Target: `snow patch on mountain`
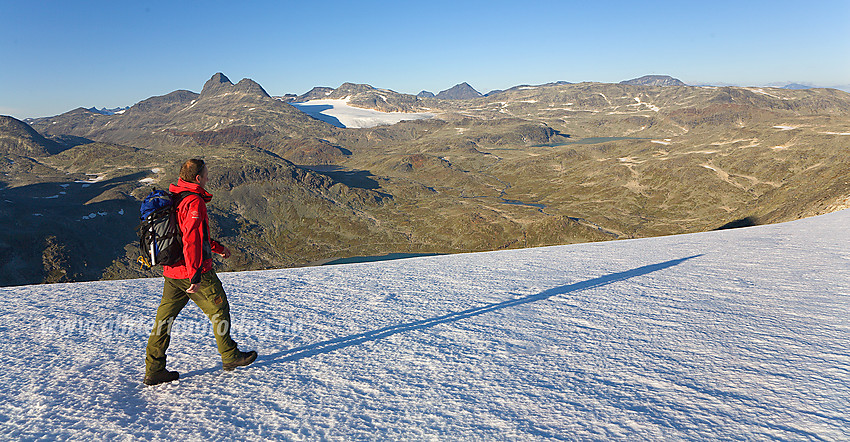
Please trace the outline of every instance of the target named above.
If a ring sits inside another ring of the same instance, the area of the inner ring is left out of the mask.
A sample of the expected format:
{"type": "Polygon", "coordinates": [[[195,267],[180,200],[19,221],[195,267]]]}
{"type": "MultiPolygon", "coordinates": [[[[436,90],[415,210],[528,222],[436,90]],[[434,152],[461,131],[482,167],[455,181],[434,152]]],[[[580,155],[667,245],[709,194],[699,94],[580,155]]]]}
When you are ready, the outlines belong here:
{"type": "Polygon", "coordinates": [[[87,108],[87,110],[91,112],[109,116],[114,115],[119,115],[123,113],[131,107],[128,106],[126,107],[109,108],[105,108],[98,109],[97,107],[87,108]]]}
{"type": "Polygon", "coordinates": [[[351,97],[343,99],[325,99],[313,100],[297,103],[291,103],[295,108],[315,118],[343,128],[368,128],[383,125],[392,125],[401,121],[433,118],[435,114],[427,113],[383,112],[375,110],[355,107],[348,104],[351,97]]]}

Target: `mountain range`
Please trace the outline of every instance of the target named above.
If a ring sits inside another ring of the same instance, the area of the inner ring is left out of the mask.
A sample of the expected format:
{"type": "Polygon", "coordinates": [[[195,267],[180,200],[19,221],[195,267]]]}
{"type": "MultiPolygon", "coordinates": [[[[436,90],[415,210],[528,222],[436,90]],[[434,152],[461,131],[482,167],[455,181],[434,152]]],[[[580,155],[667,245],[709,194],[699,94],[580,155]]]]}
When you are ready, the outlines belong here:
{"type": "Polygon", "coordinates": [[[222,270],[282,268],[359,256],[469,252],[698,232],[724,227],[786,221],[847,207],[850,185],[844,178],[849,159],[846,146],[850,129],[850,94],[832,89],[807,89],[671,86],[648,85],[596,83],[525,85],[482,95],[465,83],[433,96],[404,94],[363,84],[346,83],[337,88],[318,87],[300,96],[273,97],[250,78],[234,83],[218,72],[197,92],[179,90],[146,99],[113,116],[81,108],[57,116],[21,121],[6,116],[0,122],[0,202],[0,285],[156,276],[158,272],[138,268],[135,233],[139,200],[154,187],[167,188],[185,158],[202,157],[210,163],[212,233],[235,252],[231,260],[221,263],[222,270]],[[331,99],[378,112],[433,113],[433,118],[358,129],[337,127],[310,117],[289,103],[331,99]]]}
{"type": "Polygon", "coordinates": [[[105,115],[113,115],[122,113],[130,107],[106,108],[99,108],[95,107],[85,109],[95,113],[99,113],[105,115]]]}

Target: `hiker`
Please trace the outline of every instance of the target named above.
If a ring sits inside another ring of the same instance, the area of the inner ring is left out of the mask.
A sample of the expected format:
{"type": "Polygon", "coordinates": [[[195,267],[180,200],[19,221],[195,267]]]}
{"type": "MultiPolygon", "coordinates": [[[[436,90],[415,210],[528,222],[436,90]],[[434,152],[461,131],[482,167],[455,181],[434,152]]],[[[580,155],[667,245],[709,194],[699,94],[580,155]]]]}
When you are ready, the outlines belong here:
{"type": "Polygon", "coordinates": [[[204,188],[208,180],[208,170],[203,160],[190,158],[182,166],[177,184],[171,184],[169,191],[174,194],[178,224],[182,233],[183,259],[172,265],[163,265],[164,286],[162,299],[157,311],[153,329],[147,342],[145,385],[155,385],[179,379],[179,372],[166,370],[166,351],[169,345],[171,328],[176,317],[191,298],[210,319],[224,370],[232,370],[237,367],[250,365],[257,357],[257,351],[243,352],[238,350],[237,345],[230,337],[230,307],[222,285],[213,268],[212,252],[227,258],[231,255],[230,249],[209,238],[209,224],[206,205],[213,197],[204,188]]]}

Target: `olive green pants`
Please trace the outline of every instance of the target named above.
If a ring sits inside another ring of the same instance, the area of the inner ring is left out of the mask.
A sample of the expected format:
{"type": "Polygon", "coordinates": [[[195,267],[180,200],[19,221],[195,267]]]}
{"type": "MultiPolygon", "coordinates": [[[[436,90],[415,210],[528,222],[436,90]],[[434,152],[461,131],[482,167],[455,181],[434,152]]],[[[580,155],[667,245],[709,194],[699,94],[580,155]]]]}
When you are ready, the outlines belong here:
{"type": "Polygon", "coordinates": [[[164,370],[166,365],[166,351],[169,345],[171,336],[171,329],[177,316],[190,299],[199,306],[211,322],[218,349],[223,362],[232,362],[236,357],[238,352],[236,343],[232,340],[230,335],[231,321],[229,304],[221,282],[213,270],[203,274],[199,290],[191,294],[186,292],[190,285],[189,279],[179,279],[165,278],[162,300],[157,310],[154,326],[148,341],[146,351],[146,376],[164,370]]]}

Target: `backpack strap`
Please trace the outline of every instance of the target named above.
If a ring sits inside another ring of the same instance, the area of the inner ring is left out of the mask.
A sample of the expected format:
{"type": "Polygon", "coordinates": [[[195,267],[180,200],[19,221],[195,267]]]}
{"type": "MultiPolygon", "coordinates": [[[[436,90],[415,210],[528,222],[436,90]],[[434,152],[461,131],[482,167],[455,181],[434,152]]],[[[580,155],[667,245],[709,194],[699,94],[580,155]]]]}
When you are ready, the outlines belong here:
{"type": "MultiPolygon", "coordinates": [[[[173,193],[172,196],[172,204],[176,213],[178,207],[187,196],[191,195],[195,195],[199,197],[203,201],[205,201],[203,195],[195,192],[187,191],[181,191],[183,192],[173,193]]],[[[209,242],[210,240],[209,227],[206,218],[203,223],[202,232],[202,237],[204,241],[209,242]]]]}
{"type": "Polygon", "coordinates": [[[185,197],[191,195],[195,195],[199,197],[203,200],[203,195],[195,192],[187,191],[181,191],[183,192],[172,193],[172,204],[176,209],[185,197]]]}

